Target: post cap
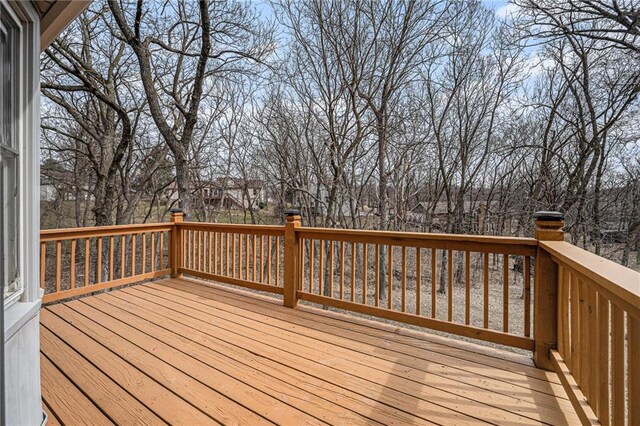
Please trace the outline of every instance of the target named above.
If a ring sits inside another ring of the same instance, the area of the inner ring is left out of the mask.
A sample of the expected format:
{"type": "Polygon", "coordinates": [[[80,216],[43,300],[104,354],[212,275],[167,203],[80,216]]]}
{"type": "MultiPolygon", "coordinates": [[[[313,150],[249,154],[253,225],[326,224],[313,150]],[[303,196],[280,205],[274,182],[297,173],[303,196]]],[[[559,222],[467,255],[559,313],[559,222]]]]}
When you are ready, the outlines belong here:
{"type": "Polygon", "coordinates": [[[564,221],[565,218],[563,213],[555,211],[538,211],[533,214],[533,218],[537,220],[546,221],[564,221]]]}
{"type": "Polygon", "coordinates": [[[295,216],[299,216],[300,214],[300,210],[298,209],[286,209],[284,213],[286,217],[295,216]]]}
{"type": "Polygon", "coordinates": [[[169,210],[169,212],[174,214],[177,213],[183,213],[182,209],[180,208],[173,208],[169,210]]]}

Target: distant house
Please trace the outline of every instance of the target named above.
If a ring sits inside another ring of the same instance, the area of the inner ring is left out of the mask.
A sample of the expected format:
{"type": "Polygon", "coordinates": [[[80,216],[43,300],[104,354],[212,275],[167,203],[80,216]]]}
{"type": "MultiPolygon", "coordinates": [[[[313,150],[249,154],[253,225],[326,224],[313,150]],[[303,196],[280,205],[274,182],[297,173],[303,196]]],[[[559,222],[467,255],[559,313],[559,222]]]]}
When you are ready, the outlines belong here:
{"type": "MultiPolygon", "coordinates": [[[[261,204],[266,203],[266,199],[265,186],[263,181],[255,179],[244,179],[232,177],[219,177],[212,180],[203,180],[196,182],[192,185],[192,193],[195,197],[199,198],[207,205],[217,209],[255,209],[259,208],[261,204]]],[[[167,199],[170,203],[178,200],[177,184],[173,183],[166,188],[165,193],[167,199]]]]}
{"type": "Polygon", "coordinates": [[[78,189],[72,183],[76,180],[73,172],[59,168],[43,168],[40,177],[40,201],[51,202],[56,200],[71,201],[78,199],[85,200],[93,198],[91,188],[88,183],[78,189]]]}
{"type": "MultiPolygon", "coordinates": [[[[449,214],[454,210],[454,205],[450,208],[446,201],[439,201],[435,203],[429,202],[420,202],[412,209],[410,218],[412,222],[423,224],[428,223],[437,228],[444,228],[449,214]]],[[[465,201],[463,207],[462,218],[465,226],[469,232],[476,233],[484,233],[490,230],[486,228],[492,226],[494,218],[491,208],[487,208],[487,202],[465,201]]],[[[491,207],[495,207],[493,202],[491,207]]]]}

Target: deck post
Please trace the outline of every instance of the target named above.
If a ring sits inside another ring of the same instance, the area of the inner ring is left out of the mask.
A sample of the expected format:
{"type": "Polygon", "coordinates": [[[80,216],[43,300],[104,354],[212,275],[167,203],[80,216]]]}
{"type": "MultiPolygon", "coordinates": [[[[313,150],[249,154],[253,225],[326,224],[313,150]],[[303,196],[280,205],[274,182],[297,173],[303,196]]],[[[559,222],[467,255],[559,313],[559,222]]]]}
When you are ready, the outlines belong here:
{"type": "MultiPolygon", "coordinates": [[[[550,254],[538,246],[535,262],[534,287],[534,361],[537,367],[552,371],[554,370],[550,357],[550,349],[557,347],[557,323],[558,266],[552,259],[550,254]]],[[[542,211],[534,214],[536,228],[535,233],[536,239],[540,241],[564,241],[564,233],[562,229],[564,225],[564,217],[562,213],[556,212],[542,211]]]]}
{"type": "Polygon", "coordinates": [[[181,232],[177,224],[183,222],[184,218],[184,213],[180,208],[170,210],[171,216],[171,220],[174,224],[171,231],[170,242],[170,263],[172,271],[170,276],[173,278],[179,278],[181,274],[178,269],[181,267],[182,258],[181,247],[182,249],[181,232]]]}
{"type": "Polygon", "coordinates": [[[284,307],[295,308],[297,304],[297,294],[299,274],[299,239],[295,230],[301,226],[301,217],[298,210],[288,210],[285,212],[286,216],[284,246],[284,307]]]}

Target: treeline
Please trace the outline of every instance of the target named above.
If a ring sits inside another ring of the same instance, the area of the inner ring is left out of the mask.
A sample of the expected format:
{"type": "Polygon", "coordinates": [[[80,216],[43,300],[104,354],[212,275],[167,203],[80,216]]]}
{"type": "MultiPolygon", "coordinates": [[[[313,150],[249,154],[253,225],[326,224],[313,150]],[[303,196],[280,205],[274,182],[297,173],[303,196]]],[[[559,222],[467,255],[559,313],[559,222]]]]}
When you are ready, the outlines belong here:
{"type": "Polygon", "coordinates": [[[517,0],[497,12],[476,1],[275,1],[259,9],[249,3],[175,1],[158,5],[97,0],[43,55],[43,183],[54,191],[42,214],[60,212],[63,201],[71,205],[77,225],[127,223],[138,217],[159,221],[177,203],[196,220],[219,220],[199,188],[217,177],[264,181],[274,215],[290,207],[301,208],[309,225],[352,228],[415,229],[460,233],[530,235],[534,210],[558,210],[564,213],[573,242],[632,266],[640,255],[640,23],[638,2],[544,1],[517,0]],[[173,187],[178,196],[166,196],[173,187]]]}

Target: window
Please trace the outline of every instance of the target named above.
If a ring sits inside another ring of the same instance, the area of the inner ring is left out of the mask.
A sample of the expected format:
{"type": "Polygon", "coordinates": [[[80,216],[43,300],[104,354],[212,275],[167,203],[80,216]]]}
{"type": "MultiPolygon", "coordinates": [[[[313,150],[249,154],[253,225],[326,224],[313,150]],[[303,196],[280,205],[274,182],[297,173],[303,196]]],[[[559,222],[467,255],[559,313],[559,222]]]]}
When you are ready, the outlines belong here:
{"type": "Polygon", "coordinates": [[[8,304],[17,300],[23,292],[23,288],[20,278],[18,264],[18,257],[19,245],[18,239],[19,225],[18,221],[19,169],[18,124],[18,115],[20,111],[18,86],[19,62],[18,58],[20,39],[20,29],[7,13],[2,13],[2,18],[0,22],[0,73],[2,80],[0,86],[1,113],[0,122],[0,266],[0,275],[3,281],[4,295],[4,303],[8,304]]]}

